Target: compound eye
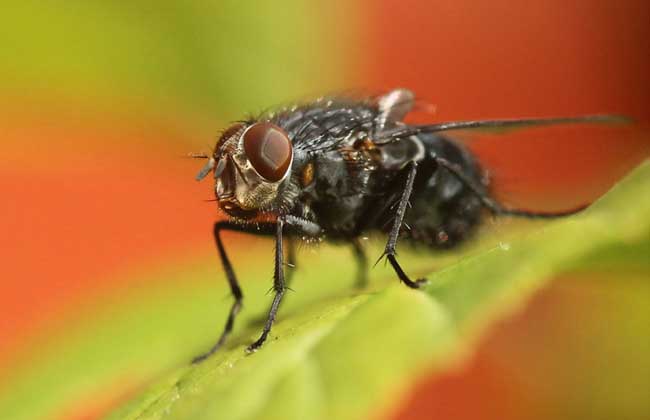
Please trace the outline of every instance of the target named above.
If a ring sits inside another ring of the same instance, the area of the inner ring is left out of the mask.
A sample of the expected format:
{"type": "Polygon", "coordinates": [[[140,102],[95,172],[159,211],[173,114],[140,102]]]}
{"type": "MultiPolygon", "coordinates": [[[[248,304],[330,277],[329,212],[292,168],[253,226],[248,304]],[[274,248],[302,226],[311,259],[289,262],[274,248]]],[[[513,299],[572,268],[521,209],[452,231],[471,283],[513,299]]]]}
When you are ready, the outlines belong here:
{"type": "Polygon", "coordinates": [[[247,157],[256,171],[264,178],[271,182],[276,182],[281,180],[286,174],[292,159],[292,146],[290,141],[286,132],[279,127],[271,123],[265,122],[259,122],[249,127],[245,132],[243,136],[244,150],[247,157]]]}

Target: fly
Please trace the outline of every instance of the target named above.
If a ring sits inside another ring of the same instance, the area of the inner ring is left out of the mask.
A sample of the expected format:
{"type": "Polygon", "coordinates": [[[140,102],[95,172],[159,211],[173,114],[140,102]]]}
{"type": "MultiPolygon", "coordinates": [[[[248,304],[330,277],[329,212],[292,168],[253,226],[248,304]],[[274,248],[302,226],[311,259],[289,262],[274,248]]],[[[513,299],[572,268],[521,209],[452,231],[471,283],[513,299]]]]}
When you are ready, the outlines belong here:
{"type": "Polygon", "coordinates": [[[366,281],[367,259],[360,239],[374,230],[388,234],[383,256],[391,265],[400,281],[415,290],[426,283],[425,279],[412,279],[398,262],[396,251],[398,240],[435,249],[451,248],[467,238],[481,221],[484,209],[497,216],[515,216],[531,218],[554,218],[576,213],[585,207],[556,212],[543,212],[505,207],[491,197],[486,179],[476,158],[460,143],[439,133],[454,130],[504,130],[561,124],[625,122],[624,117],[601,115],[570,117],[447,122],[425,125],[405,124],[402,119],[414,108],[414,93],[405,89],[396,89],[382,96],[358,100],[339,98],[323,98],[310,103],[266,113],[256,118],[235,123],[221,134],[211,155],[193,155],[208,160],[197,176],[198,181],[213,173],[217,203],[229,218],[215,223],[213,231],[216,244],[234,300],[221,336],[213,347],[193,361],[203,360],[222,346],[231,331],[242,304],[243,294],[220,235],[222,231],[235,231],[275,237],[275,248],[273,289],[274,296],[262,334],[246,349],[251,352],[260,348],[268,337],[287,287],[284,270],[284,246],[288,248],[288,264],[293,265],[293,247],[296,240],[327,240],[351,244],[360,269],[357,282],[361,287],[366,281]]]}

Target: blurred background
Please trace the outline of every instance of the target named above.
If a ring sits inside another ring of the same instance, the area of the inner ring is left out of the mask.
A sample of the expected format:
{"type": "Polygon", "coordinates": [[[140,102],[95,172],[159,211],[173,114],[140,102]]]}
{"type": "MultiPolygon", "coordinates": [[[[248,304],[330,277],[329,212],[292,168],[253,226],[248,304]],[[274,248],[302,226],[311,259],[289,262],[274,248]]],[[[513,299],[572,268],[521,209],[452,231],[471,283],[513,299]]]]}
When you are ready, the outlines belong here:
{"type": "MultiPolygon", "coordinates": [[[[210,227],[217,216],[209,183],[195,183],[196,162],[182,157],[189,152],[210,152],[216,135],[228,122],[277,104],[343,91],[382,91],[396,87],[409,87],[435,111],[412,116],[419,121],[609,113],[626,114],[638,121],[634,126],[591,129],[576,127],[474,139],[470,144],[492,175],[497,196],[509,204],[542,209],[566,208],[593,200],[650,154],[650,3],[643,0],[429,1],[318,1],[240,2],[236,1],[152,2],[85,1],[47,2],[27,0],[5,4],[0,19],[0,195],[0,259],[0,370],[6,378],[16,375],[47,351],[41,343],[62,341],[107,293],[115,297],[160,287],[156,269],[213,257],[210,227]]],[[[638,364],[650,351],[647,335],[637,336],[650,319],[648,272],[604,272],[564,277],[537,297],[522,314],[497,326],[468,363],[441,377],[424,375],[394,412],[383,414],[392,419],[444,419],[641,418],[649,414],[648,382],[638,364]],[[628,320],[641,328],[610,329],[607,325],[628,320]],[[625,289],[616,280],[626,275],[625,289]]],[[[53,418],[94,419],[116,401],[104,396],[87,396],[78,404],[53,409],[53,418]]],[[[250,252],[245,238],[237,238],[233,255],[250,252]]]]}

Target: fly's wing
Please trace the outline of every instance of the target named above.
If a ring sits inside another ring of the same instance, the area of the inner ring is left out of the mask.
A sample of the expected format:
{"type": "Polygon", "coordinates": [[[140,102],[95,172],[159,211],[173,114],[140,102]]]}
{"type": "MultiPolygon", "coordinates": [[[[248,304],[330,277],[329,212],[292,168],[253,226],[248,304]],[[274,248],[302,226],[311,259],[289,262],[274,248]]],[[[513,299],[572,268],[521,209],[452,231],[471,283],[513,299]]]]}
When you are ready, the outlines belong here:
{"type": "Polygon", "coordinates": [[[379,111],[376,121],[376,132],[382,132],[385,128],[403,120],[403,119],[413,108],[415,101],[415,96],[412,91],[405,89],[395,89],[377,99],[377,103],[379,111]]]}
{"type": "Polygon", "coordinates": [[[278,113],[273,122],[282,127],[290,134],[295,148],[316,152],[334,150],[349,140],[349,135],[357,131],[366,131],[370,130],[374,133],[380,132],[386,129],[396,127],[412,109],[415,103],[415,95],[408,89],[395,89],[381,95],[358,98],[348,95],[343,96],[323,97],[315,101],[299,106],[290,108],[286,111],[278,113]]]}
{"type": "Polygon", "coordinates": [[[385,130],[377,135],[374,140],[376,144],[386,144],[407,137],[424,133],[433,133],[456,130],[470,130],[480,132],[495,133],[501,133],[513,130],[527,128],[557,125],[576,124],[618,124],[632,122],[629,118],[623,116],[609,115],[590,115],[586,116],[549,118],[531,118],[496,120],[460,121],[452,122],[446,122],[428,125],[415,125],[401,126],[385,130]]]}

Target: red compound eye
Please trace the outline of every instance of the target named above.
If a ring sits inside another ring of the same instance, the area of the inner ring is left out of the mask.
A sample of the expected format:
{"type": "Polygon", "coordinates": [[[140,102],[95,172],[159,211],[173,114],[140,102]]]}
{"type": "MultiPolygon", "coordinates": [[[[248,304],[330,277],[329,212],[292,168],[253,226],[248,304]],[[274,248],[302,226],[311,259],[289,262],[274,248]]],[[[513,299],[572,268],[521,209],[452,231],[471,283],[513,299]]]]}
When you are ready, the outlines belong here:
{"type": "Polygon", "coordinates": [[[292,159],[292,145],[285,131],[279,127],[271,123],[265,122],[260,122],[253,125],[246,130],[243,137],[244,149],[246,155],[256,171],[265,179],[272,182],[276,182],[282,179],[286,174],[292,159]]]}

